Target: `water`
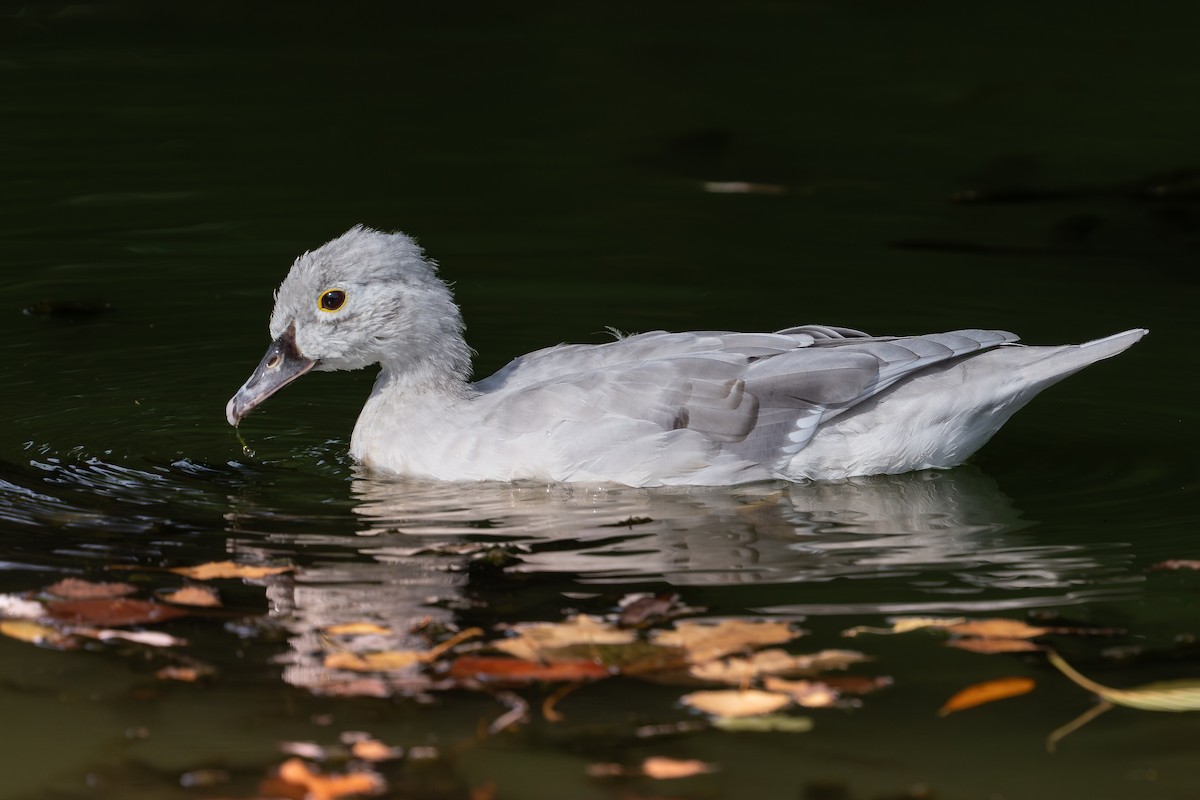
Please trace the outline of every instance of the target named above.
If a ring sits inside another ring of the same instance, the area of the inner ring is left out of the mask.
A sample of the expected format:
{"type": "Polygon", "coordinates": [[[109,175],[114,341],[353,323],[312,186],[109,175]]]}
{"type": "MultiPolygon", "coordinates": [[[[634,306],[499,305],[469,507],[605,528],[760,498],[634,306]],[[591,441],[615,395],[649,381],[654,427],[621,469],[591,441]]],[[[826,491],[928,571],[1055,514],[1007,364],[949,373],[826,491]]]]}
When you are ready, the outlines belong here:
{"type": "Polygon", "coordinates": [[[1197,553],[1193,328],[1196,304],[1198,88],[1189,6],[1133,20],[1083,4],[754,5],[649,9],[620,3],[589,13],[539,6],[367,11],[271,4],[164,10],[148,5],[30,3],[6,22],[19,34],[0,56],[5,307],[0,309],[7,433],[0,441],[0,593],[35,591],[64,577],[134,578],[145,592],[180,583],[159,568],[227,559],[296,564],[294,577],[220,585],[227,610],[161,625],[190,643],[171,657],[108,644],[66,653],[0,637],[1,797],[252,797],[289,740],[333,744],[347,730],[439,754],[386,767],[392,796],[461,797],[492,783],[497,797],[895,797],[923,786],[940,798],[1194,798],[1200,715],[1111,711],[1045,754],[1044,737],[1092,703],[1036,655],[981,655],[945,648],[937,635],[841,638],[841,631],[899,615],[1001,616],[1119,629],[1125,633],[1050,639],[1094,678],[1120,687],[1198,674],[1194,573],[1150,572],[1152,564],[1197,553]],[[1080,341],[1140,325],[1152,334],[1131,351],[1049,390],[962,469],[829,485],[662,491],[596,487],[430,485],[360,475],[345,452],[370,374],[307,375],[242,425],[250,456],[223,420],[223,404],[262,356],[271,294],[294,257],[358,222],[413,232],[456,284],[480,376],[517,354],[558,341],[603,341],[605,329],[771,329],[815,321],[893,333],[1001,326],[1037,344],[1080,341]],[[605,613],[633,591],[673,591],[703,616],[792,619],[809,632],[792,651],[855,646],[876,659],[858,672],[895,679],[854,710],[814,709],[811,734],[692,733],[641,741],[635,727],[691,718],[676,702],[681,690],[619,679],[581,688],[561,701],[564,723],[542,721],[537,706],[552,689],[530,687],[531,724],[486,738],[477,731],[505,711],[490,695],[462,691],[386,699],[330,697],[320,631],[332,623],[369,619],[397,631],[388,647],[415,646],[414,622],[467,627],[605,613]],[[679,782],[588,779],[588,763],[636,763],[649,754],[706,759],[721,770],[679,782]],[[1013,674],[1035,678],[1035,694],[938,719],[935,709],[963,685],[1013,674]],[[153,672],[171,658],[196,659],[219,670],[208,683],[164,683],[153,672]],[[502,546],[518,560],[501,569],[451,552],[459,544],[502,546]],[[705,181],[746,181],[784,189],[735,195],[703,191],[705,181]],[[180,775],[218,768],[226,780],[209,789],[180,789],[180,775]]]}

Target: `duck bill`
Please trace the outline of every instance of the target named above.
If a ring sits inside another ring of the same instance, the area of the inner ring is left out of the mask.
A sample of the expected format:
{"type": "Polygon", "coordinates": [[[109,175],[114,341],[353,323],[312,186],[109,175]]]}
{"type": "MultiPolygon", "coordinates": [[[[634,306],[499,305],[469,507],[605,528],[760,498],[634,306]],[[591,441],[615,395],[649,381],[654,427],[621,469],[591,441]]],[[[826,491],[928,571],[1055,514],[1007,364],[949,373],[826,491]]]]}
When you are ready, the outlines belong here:
{"type": "Polygon", "coordinates": [[[298,351],[295,341],[294,326],[272,342],[260,363],[247,381],[229,401],[226,408],[226,416],[229,423],[236,427],[242,419],[272,395],[316,366],[317,362],[304,356],[298,351]]]}

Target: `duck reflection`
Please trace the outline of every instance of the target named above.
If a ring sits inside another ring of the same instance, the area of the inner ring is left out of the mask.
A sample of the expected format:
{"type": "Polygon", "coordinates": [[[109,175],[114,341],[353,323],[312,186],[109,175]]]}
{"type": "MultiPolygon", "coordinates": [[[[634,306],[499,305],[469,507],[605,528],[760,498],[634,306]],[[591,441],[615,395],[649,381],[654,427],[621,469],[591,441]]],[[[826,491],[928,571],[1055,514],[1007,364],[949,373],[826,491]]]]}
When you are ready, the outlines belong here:
{"type": "Polygon", "coordinates": [[[823,484],[761,484],[719,489],[639,489],[609,486],[429,483],[358,475],[351,483],[353,536],[345,534],[346,518],[330,519],[322,531],[310,515],[293,530],[263,534],[262,519],[244,496],[228,519],[236,548],[278,558],[291,552],[304,566],[294,581],[269,585],[272,614],[292,632],[284,677],[291,683],[319,689],[343,680],[322,665],[331,647],[364,650],[422,649],[427,645],[411,632],[416,621],[451,622],[469,604],[506,602],[522,581],[472,578],[470,550],[501,544],[519,555],[503,572],[552,576],[566,586],[618,597],[637,586],[769,589],[770,611],[785,614],[949,613],[1065,603],[1096,590],[1096,579],[1112,572],[1121,556],[1072,545],[1041,542],[1023,530],[1030,525],[990,478],[975,467],[855,479],[823,484]],[[381,627],[381,632],[330,643],[330,627],[364,621],[381,627]]]}

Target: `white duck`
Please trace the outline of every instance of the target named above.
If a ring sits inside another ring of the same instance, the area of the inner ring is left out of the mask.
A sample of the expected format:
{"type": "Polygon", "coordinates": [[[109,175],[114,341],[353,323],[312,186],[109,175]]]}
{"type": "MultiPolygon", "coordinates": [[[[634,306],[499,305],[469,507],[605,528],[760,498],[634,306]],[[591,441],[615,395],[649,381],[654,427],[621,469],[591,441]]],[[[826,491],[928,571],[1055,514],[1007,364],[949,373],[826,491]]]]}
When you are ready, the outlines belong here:
{"type": "Polygon", "coordinates": [[[615,482],[628,485],[724,485],[769,479],[818,480],[961,465],[1039,391],[1092,363],[1124,351],[1148,332],[1138,328],[1081,345],[1045,347],[1016,345],[1017,336],[1003,331],[967,330],[916,336],[873,337],[851,329],[809,325],[772,333],[650,332],[598,345],[559,345],[519,357],[491,377],[472,383],[461,315],[449,289],[413,238],[359,226],[299,258],[278,290],[269,329],[274,340],[255,372],[227,404],[227,419],[233,426],[276,391],[310,370],[351,370],[379,363],[382,368],[354,429],[349,453],[370,469],[429,479],[615,482]]]}

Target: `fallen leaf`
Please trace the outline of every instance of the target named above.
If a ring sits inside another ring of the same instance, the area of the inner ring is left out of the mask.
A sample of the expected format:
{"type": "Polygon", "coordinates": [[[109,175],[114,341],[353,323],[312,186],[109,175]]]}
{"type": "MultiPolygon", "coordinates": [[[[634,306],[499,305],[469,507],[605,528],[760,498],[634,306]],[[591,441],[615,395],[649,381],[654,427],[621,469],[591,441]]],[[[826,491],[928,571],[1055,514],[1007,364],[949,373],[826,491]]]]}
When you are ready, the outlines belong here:
{"type": "Polygon", "coordinates": [[[176,567],[168,571],[197,580],[206,580],[232,578],[258,579],[288,572],[294,569],[290,566],[270,566],[241,564],[230,561],[212,562],[190,567],[176,567]]]}
{"type": "Polygon", "coordinates": [[[0,633],[11,638],[30,643],[60,649],[69,649],[76,646],[73,639],[57,629],[28,620],[10,619],[0,620],[0,633]]]}
{"type": "Polygon", "coordinates": [[[201,607],[220,607],[221,603],[216,590],[206,586],[187,586],[173,592],[162,595],[162,599],[170,603],[201,607]]]}
{"type": "Polygon", "coordinates": [[[103,641],[122,640],[154,647],[169,647],[186,645],[187,641],[159,631],[127,631],[111,629],[77,629],[75,633],[103,641]]]}
{"type": "Polygon", "coordinates": [[[1157,571],[1168,570],[1200,570],[1200,560],[1190,559],[1170,559],[1152,565],[1149,569],[1157,571]]]}
{"type": "Polygon", "coordinates": [[[831,675],[824,675],[821,680],[842,695],[861,695],[891,686],[894,681],[890,676],[831,675]]]}
{"type": "Polygon", "coordinates": [[[674,779],[690,777],[715,771],[714,766],[699,760],[691,759],[676,759],[659,756],[646,758],[641,765],[641,772],[648,777],[655,779],[674,779]]]}
{"type": "Polygon", "coordinates": [[[325,633],[331,635],[388,635],[392,632],[390,628],[369,622],[353,622],[349,623],[336,624],[329,626],[324,629],[325,633]]]}
{"type": "Polygon", "coordinates": [[[298,758],[291,758],[279,767],[279,777],[285,782],[303,787],[307,792],[307,800],[332,800],[358,794],[378,794],[384,790],[383,778],[373,773],[365,772],[350,772],[340,775],[335,774],[323,775],[312,772],[304,761],[298,758]]]}
{"type": "Polygon", "coordinates": [[[187,611],[149,601],[124,598],[96,598],[89,599],[53,601],[46,604],[49,614],[54,618],[77,624],[108,626],[136,625],[160,622],[187,615],[187,611]]]}
{"type": "Polygon", "coordinates": [[[814,726],[812,718],[806,717],[799,717],[781,714],[768,714],[768,715],[734,718],[720,718],[713,720],[712,726],[728,732],[765,732],[804,733],[812,730],[814,726]]]}
{"type": "Polygon", "coordinates": [[[1012,677],[988,681],[968,686],[951,697],[937,712],[939,716],[945,716],[951,713],[971,708],[983,704],[1028,693],[1035,687],[1035,682],[1031,679],[1023,677],[1012,677]]]}
{"type": "Polygon", "coordinates": [[[184,682],[195,682],[207,673],[196,667],[184,666],[176,666],[172,665],[161,668],[155,672],[155,677],[161,680],[172,680],[184,682]]]}
{"type": "Polygon", "coordinates": [[[882,634],[900,634],[926,628],[945,628],[952,625],[964,622],[966,618],[904,617],[893,619],[890,627],[857,626],[842,632],[842,636],[853,637],[863,633],[882,634]]]}
{"type": "Polygon", "coordinates": [[[1143,710],[1179,712],[1200,710],[1200,679],[1190,679],[1156,682],[1129,689],[1117,689],[1101,685],[1082,675],[1052,650],[1047,650],[1047,656],[1051,664],[1072,681],[1112,704],[1143,710]]]}
{"type": "Polygon", "coordinates": [[[612,676],[612,672],[602,664],[589,660],[543,662],[501,657],[458,656],[451,664],[448,673],[451,678],[458,680],[477,680],[482,682],[519,684],[543,681],[549,682],[598,680],[612,676]]]}
{"type": "Polygon", "coordinates": [[[116,582],[100,583],[74,578],[66,578],[46,588],[46,592],[61,598],[70,599],[109,598],[125,596],[134,593],[138,590],[132,584],[116,582]]]}
{"type": "Polygon", "coordinates": [[[380,762],[401,757],[402,752],[399,748],[391,747],[376,739],[363,739],[352,742],[351,753],[355,758],[371,762],[380,762]]]}
{"type": "Polygon", "coordinates": [[[579,615],[562,623],[530,623],[513,626],[516,636],[491,643],[492,647],[527,661],[552,660],[555,651],[577,645],[615,644],[626,644],[634,641],[636,635],[633,631],[622,630],[589,615],[579,615]]]}
{"type": "Polygon", "coordinates": [[[341,669],[362,672],[382,672],[407,669],[428,660],[426,651],[386,651],[363,654],[344,651],[326,654],[323,665],[328,669],[341,669]]]}
{"type": "Polygon", "coordinates": [[[957,638],[944,642],[947,646],[978,653],[986,654],[1041,651],[1042,646],[1024,639],[994,638],[957,638]]]}
{"type": "Polygon", "coordinates": [[[789,641],[802,635],[787,622],[758,620],[754,621],[726,620],[716,624],[688,621],[676,623],[674,631],[655,631],[652,640],[658,645],[679,647],[685,650],[690,661],[694,663],[707,662],[730,653],[789,641]]]}
{"type": "Polygon", "coordinates": [[[1021,621],[1002,618],[966,621],[946,626],[948,631],[958,636],[999,639],[1030,639],[1050,633],[1055,629],[1032,626],[1021,621]]]}
{"type": "Polygon", "coordinates": [[[733,690],[699,691],[685,695],[680,699],[684,704],[698,710],[721,718],[753,716],[771,713],[791,704],[792,698],[786,694],[749,689],[744,691],[733,690]]]}
{"type": "Polygon", "coordinates": [[[769,648],[744,657],[734,657],[695,664],[689,668],[689,674],[698,679],[739,685],[764,675],[814,675],[827,670],[844,669],[850,665],[871,659],[859,652],[846,650],[827,650],[805,655],[793,655],[779,648],[769,648]]]}
{"type": "Polygon", "coordinates": [[[829,685],[819,681],[800,680],[794,681],[770,676],[764,683],[764,688],[769,691],[790,695],[793,701],[798,705],[809,708],[826,707],[834,705],[838,698],[838,694],[829,685]]]}

